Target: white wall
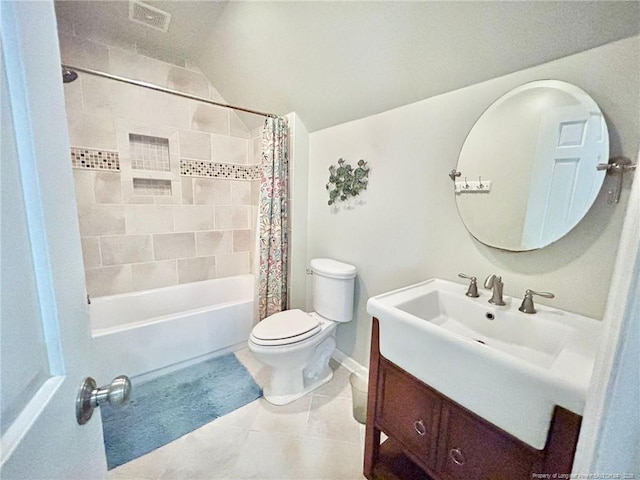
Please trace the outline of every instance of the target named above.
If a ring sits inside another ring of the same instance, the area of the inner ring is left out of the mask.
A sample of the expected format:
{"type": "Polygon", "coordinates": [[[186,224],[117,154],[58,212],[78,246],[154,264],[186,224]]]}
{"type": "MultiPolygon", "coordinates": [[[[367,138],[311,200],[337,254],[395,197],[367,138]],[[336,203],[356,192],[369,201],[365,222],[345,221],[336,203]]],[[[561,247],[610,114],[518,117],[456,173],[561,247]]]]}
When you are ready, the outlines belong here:
{"type": "Polygon", "coordinates": [[[640,37],[627,39],[359,120],[313,133],[310,137],[308,259],[321,256],[331,257],[358,266],[355,320],[338,328],[338,348],[362,363],[367,363],[370,337],[370,317],[366,312],[366,301],[370,296],[432,277],[456,280],[459,271],[484,279],[490,273],[502,274],[505,294],[520,298],[526,288],[555,292],[556,299],[539,302],[597,318],[602,318],[628,195],[629,178],[626,182],[620,205],[606,203],[606,193],[613,179],[606,180],[601,194],[583,221],[567,236],[545,249],[523,253],[512,253],[489,248],[475,241],[467,232],[458,215],[448,173],[455,166],[464,139],[476,120],[489,105],[504,93],[525,82],[542,79],[556,79],[575,84],[591,95],[603,111],[609,126],[612,156],[623,155],[634,158],[637,147],[640,59],[640,37]],[[327,167],[341,157],[352,163],[363,157],[371,166],[369,188],[362,198],[362,205],[336,212],[327,206],[327,167]]]}
{"type": "Polygon", "coordinates": [[[312,132],[493,78],[637,34],[639,5],[635,2],[600,2],[472,1],[460,2],[438,1],[276,1],[232,2],[228,3],[210,30],[209,37],[199,43],[193,59],[228,100],[266,111],[281,112],[295,111],[303,117],[308,128],[312,132]]]}
{"type": "Polygon", "coordinates": [[[289,124],[290,149],[289,154],[289,225],[288,229],[289,241],[288,287],[289,295],[289,308],[296,308],[305,309],[306,301],[307,236],[308,222],[307,212],[308,208],[309,153],[309,133],[301,118],[295,113],[290,113],[287,117],[289,124]]]}

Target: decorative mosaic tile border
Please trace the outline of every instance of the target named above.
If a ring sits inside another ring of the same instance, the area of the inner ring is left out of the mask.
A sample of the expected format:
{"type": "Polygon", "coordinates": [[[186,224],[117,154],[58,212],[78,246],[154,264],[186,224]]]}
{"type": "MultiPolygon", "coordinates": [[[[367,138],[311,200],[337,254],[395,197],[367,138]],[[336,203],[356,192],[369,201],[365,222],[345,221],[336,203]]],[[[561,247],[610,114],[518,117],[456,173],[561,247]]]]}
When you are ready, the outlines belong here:
{"type": "Polygon", "coordinates": [[[83,148],[75,147],[71,147],[71,156],[73,168],[90,169],[95,169],[115,171],[120,171],[119,153],[115,151],[111,151],[83,148]]]}
{"type": "Polygon", "coordinates": [[[261,165],[241,165],[180,159],[180,174],[184,176],[206,177],[217,178],[224,178],[240,180],[253,180],[260,179],[261,173],[261,165]]]}
{"type": "MultiPolygon", "coordinates": [[[[245,165],[231,164],[182,159],[180,162],[180,174],[184,176],[206,177],[213,178],[223,178],[241,180],[259,180],[261,176],[261,165],[245,165]]],[[[75,147],[71,147],[71,156],[73,168],[100,170],[120,171],[119,153],[115,151],[110,151],[75,147]]]]}

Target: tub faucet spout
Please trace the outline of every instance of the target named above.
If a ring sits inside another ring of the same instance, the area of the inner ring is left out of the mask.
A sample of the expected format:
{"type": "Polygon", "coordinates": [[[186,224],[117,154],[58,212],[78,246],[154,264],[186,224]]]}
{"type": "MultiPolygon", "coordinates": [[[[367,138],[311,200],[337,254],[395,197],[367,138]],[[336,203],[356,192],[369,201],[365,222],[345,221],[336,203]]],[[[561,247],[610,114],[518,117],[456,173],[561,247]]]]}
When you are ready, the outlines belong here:
{"type": "Polygon", "coordinates": [[[501,277],[494,274],[492,274],[487,277],[483,286],[488,289],[492,289],[492,297],[488,301],[489,303],[500,306],[504,306],[505,304],[503,297],[503,287],[504,285],[501,279],[501,277]]]}

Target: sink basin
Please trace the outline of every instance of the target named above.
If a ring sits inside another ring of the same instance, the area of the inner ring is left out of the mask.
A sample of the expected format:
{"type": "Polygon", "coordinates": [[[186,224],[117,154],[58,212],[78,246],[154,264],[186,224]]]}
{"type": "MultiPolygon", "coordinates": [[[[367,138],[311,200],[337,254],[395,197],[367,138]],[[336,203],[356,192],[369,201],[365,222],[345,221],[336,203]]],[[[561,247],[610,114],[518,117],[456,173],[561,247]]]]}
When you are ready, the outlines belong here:
{"type": "Polygon", "coordinates": [[[571,330],[568,326],[549,320],[547,311],[537,316],[523,314],[515,308],[510,308],[511,301],[506,308],[497,307],[488,303],[486,297],[481,301],[460,297],[460,285],[442,281],[435,281],[422,284],[411,289],[396,297],[395,308],[435,325],[465,339],[477,342],[543,367],[551,367],[565,343],[571,330]]]}
{"type": "Polygon", "coordinates": [[[465,297],[466,286],[438,278],[423,282],[370,298],[366,310],[379,320],[381,355],[450,398],[537,449],[544,448],[555,404],[582,415],[598,343],[601,321],[536,304],[537,314],[525,314],[517,310],[521,300],[505,297],[505,307],[489,304],[490,292],[485,290],[478,298],[465,297]]]}

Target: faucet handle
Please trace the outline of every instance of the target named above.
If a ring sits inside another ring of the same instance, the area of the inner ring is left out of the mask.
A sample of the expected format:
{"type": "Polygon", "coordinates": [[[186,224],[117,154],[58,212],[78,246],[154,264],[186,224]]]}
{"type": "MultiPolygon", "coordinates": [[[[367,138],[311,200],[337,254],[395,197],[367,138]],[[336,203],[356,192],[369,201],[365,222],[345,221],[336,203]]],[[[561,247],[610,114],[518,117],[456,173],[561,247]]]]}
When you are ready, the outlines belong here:
{"type": "Polygon", "coordinates": [[[519,310],[524,313],[531,314],[537,313],[533,302],[533,295],[540,296],[546,298],[555,298],[555,294],[548,292],[538,292],[527,289],[521,305],[519,308],[519,310]]]}
{"type": "Polygon", "coordinates": [[[555,295],[553,293],[547,292],[538,292],[530,290],[528,290],[525,292],[525,296],[527,294],[540,296],[546,298],[551,298],[549,299],[555,298],[555,295]]]}
{"type": "Polygon", "coordinates": [[[473,297],[474,298],[479,297],[478,291],[477,288],[477,278],[474,276],[469,276],[463,273],[459,273],[458,275],[461,279],[462,278],[470,280],[470,283],[467,291],[465,295],[469,297],[473,297]]]}

